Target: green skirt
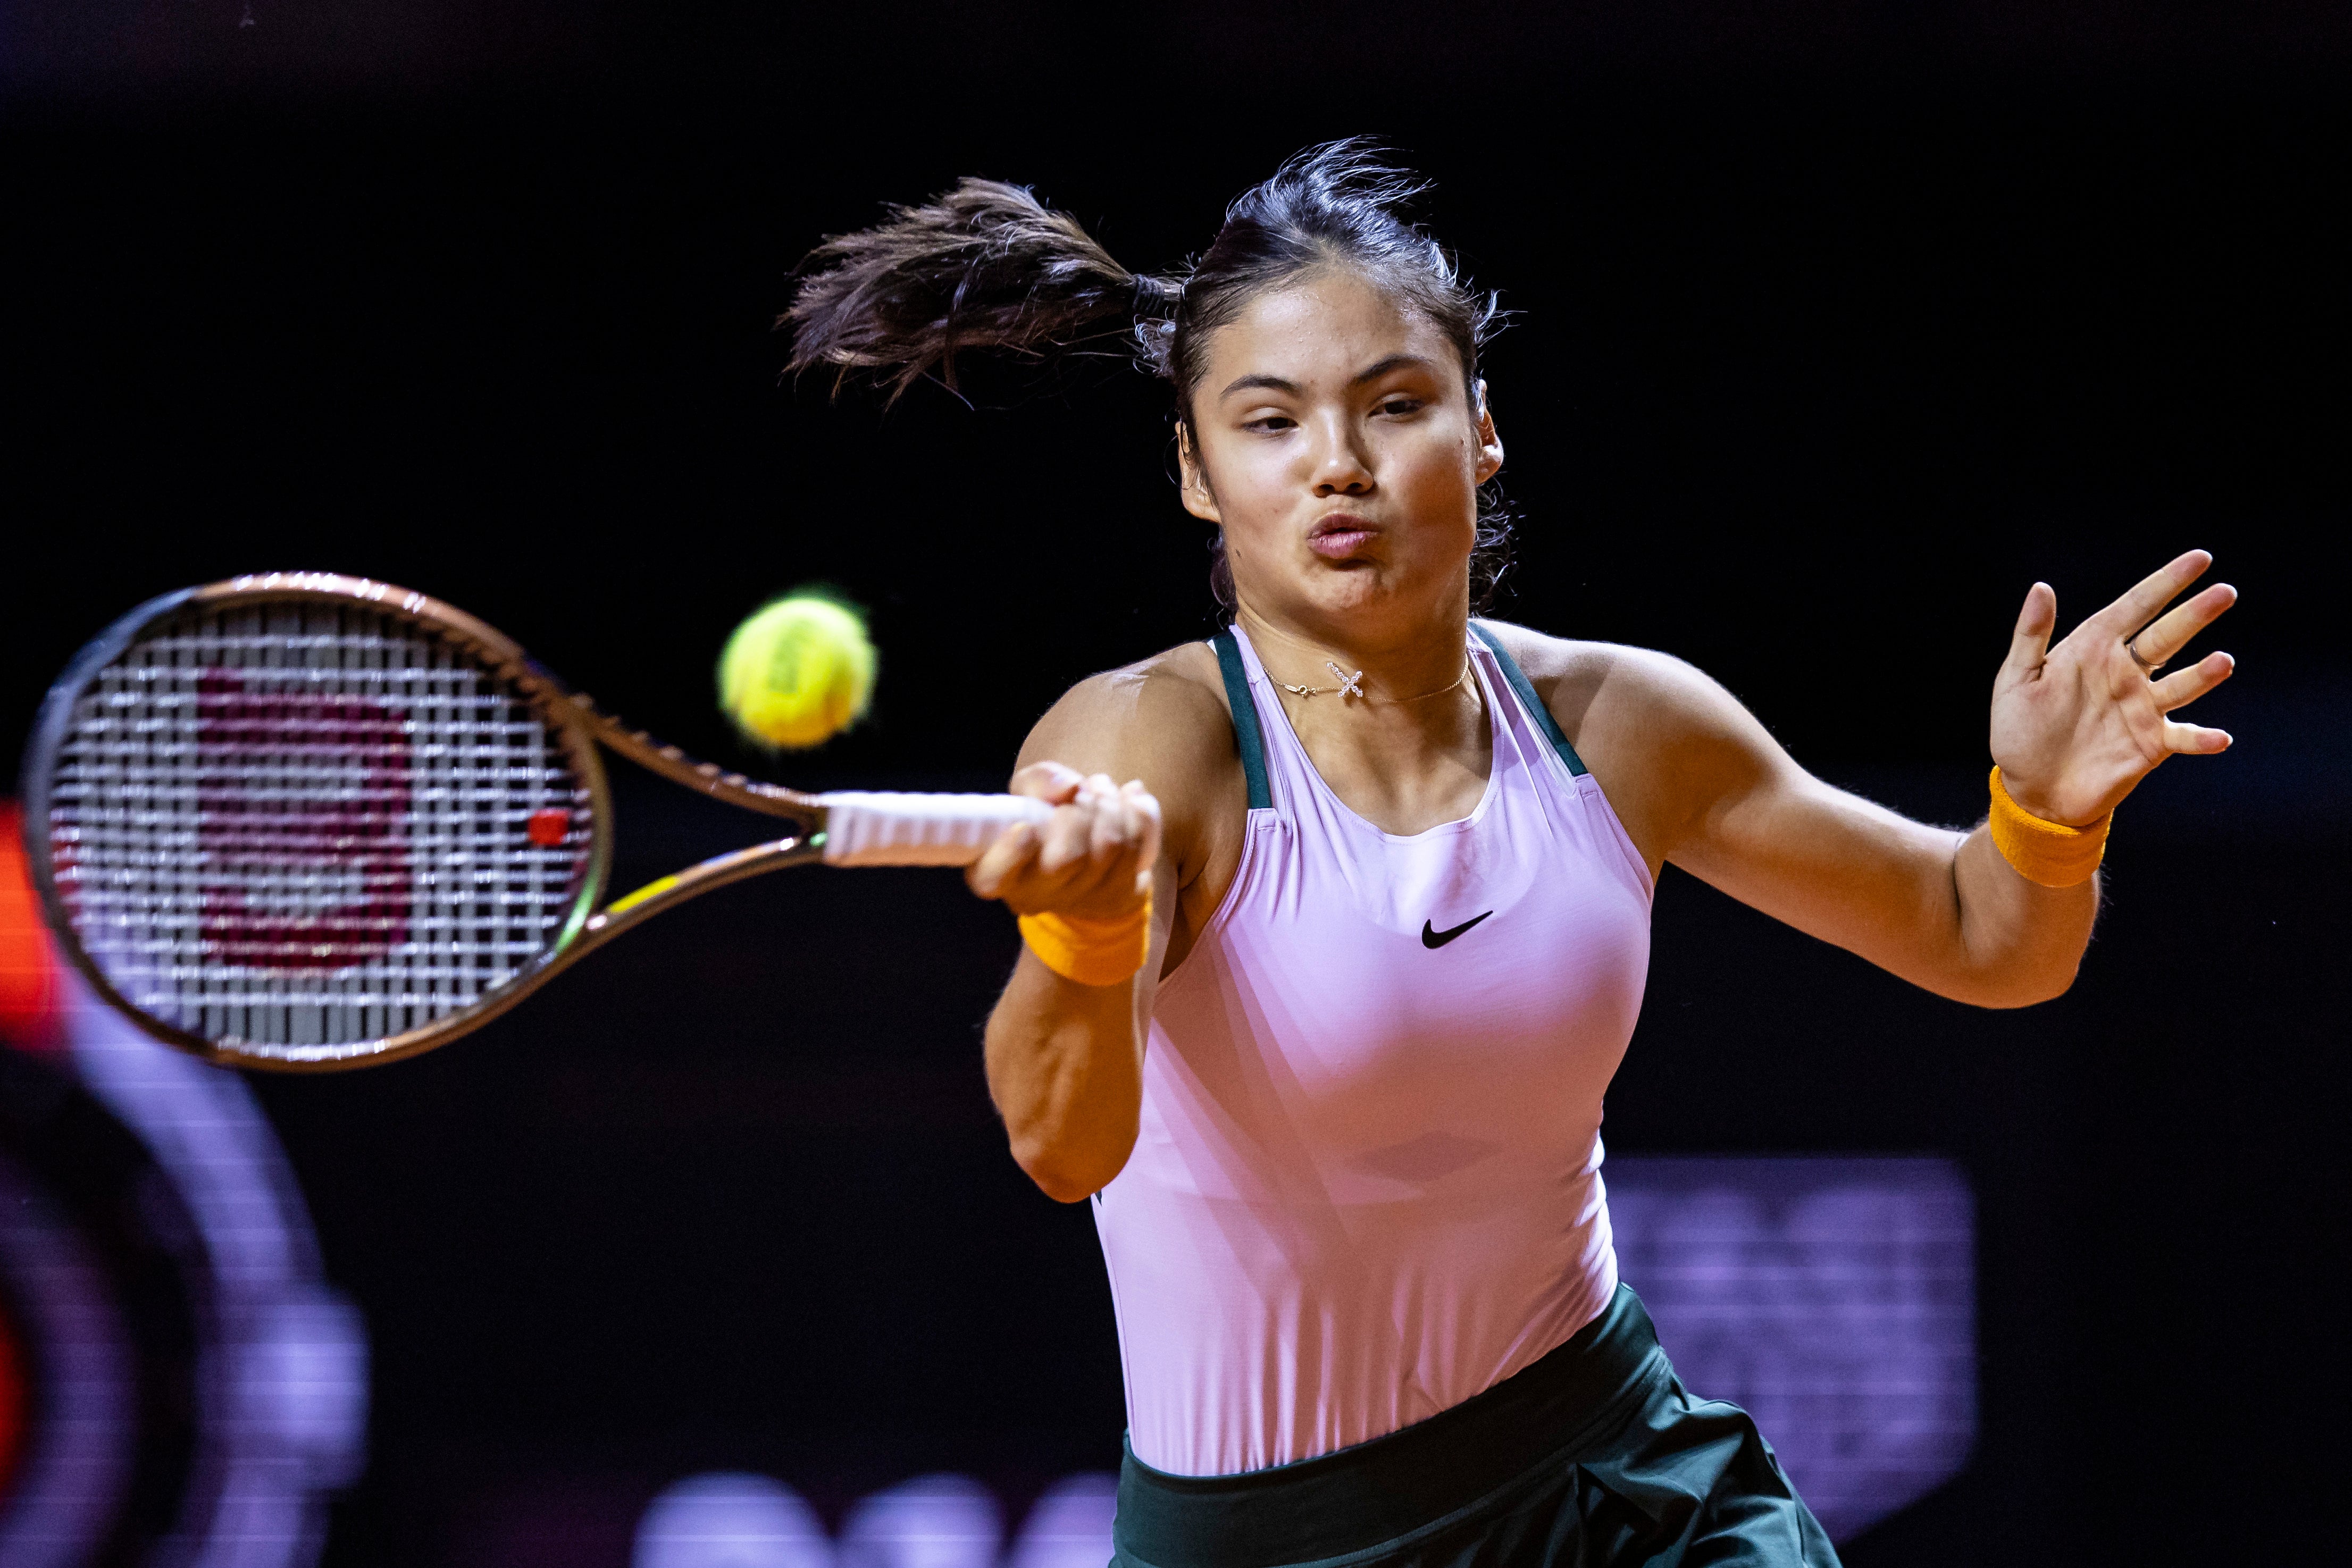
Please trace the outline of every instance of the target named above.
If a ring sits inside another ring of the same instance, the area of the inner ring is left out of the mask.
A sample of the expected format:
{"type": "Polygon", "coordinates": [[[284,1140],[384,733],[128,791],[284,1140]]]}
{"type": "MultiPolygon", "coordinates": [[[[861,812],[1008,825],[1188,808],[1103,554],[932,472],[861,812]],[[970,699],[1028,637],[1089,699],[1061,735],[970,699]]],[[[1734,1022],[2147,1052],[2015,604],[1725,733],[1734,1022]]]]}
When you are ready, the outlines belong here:
{"type": "Polygon", "coordinates": [[[1197,1478],[1162,1474],[1126,1453],[1118,1494],[1113,1568],[1836,1568],[1836,1552],[1748,1415],[1734,1406],[1695,1398],[1679,1384],[1636,1295],[1622,1284],[1608,1310],[1555,1352],[1464,1404],[1388,1436],[1309,1460],[1237,1475],[1197,1478]]]}

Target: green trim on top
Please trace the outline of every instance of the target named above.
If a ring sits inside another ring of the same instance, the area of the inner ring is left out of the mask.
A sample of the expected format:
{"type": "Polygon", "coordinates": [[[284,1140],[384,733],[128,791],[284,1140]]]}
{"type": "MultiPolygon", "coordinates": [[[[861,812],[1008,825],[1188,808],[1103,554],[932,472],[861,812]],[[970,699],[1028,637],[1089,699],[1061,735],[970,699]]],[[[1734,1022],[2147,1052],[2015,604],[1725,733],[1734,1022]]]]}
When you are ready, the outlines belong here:
{"type": "Polygon", "coordinates": [[[1490,648],[1512,690],[1531,716],[1536,720],[1574,777],[1589,772],[1564,734],[1548,706],[1538,698],[1529,681],[1493,632],[1480,621],[1474,619],[1470,623],[1473,632],[1490,648]]]}
{"type": "Polygon", "coordinates": [[[1209,641],[1217,656],[1230,706],[1238,751],[1245,773],[1248,809],[1253,810],[1271,808],[1272,802],[1265,754],[1262,722],[1249,686],[1246,671],[1235,637],[1229,629],[1222,629],[1209,641]]]}

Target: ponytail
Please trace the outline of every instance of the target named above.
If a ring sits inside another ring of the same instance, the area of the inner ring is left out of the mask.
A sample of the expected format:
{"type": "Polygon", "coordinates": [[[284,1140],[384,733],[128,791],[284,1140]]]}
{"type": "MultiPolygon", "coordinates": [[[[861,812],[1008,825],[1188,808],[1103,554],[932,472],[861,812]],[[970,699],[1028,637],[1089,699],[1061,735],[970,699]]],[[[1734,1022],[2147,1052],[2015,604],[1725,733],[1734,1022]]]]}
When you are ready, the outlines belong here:
{"type": "Polygon", "coordinates": [[[1069,215],[1044,207],[1025,187],[969,177],[929,204],[890,207],[888,220],[869,229],[828,238],[811,256],[793,302],[777,324],[792,331],[791,373],[822,364],[835,367],[835,390],[864,374],[889,386],[892,402],[917,381],[933,374],[952,391],[957,353],[970,349],[1032,355],[1158,319],[1181,287],[1126,270],[1069,215]]]}
{"type": "MultiPolygon", "coordinates": [[[[777,323],[794,336],[788,371],[833,365],[835,389],[862,375],[888,385],[893,400],[927,375],[955,388],[955,354],[969,349],[1033,355],[1109,336],[1124,336],[1142,368],[1172,382],[1180,422],[1207,371],[1207,343],[1258,295],[1323,267],[1344,266],[1379,283],[1440,328],[1456,350],[1468,401],[1477,406],[1479,353],[1503,317],[1495,296],[1472,289],[1445,249],[1402,214],[1423,184],[1385,162],[1374,145],[1353,138],[1306,150],[1231,204],[1213,244],[1176,277],[1139,276],[1120,266],[1070,216],[1044,207],[1025,187],[969,178],[927,205],[893,208],[878,226],[828,239],[809,259],[793,303],[777,323]]],[[[1484,612],[1510,561],[1509,517],[1492,481],[1480,489],[1476,542],[1470,561],[1473,608],[1484,612]]],[[[1213,542],[1213,592],[1230,608],[1234,591],[1221,533],[1213,542]]]]}

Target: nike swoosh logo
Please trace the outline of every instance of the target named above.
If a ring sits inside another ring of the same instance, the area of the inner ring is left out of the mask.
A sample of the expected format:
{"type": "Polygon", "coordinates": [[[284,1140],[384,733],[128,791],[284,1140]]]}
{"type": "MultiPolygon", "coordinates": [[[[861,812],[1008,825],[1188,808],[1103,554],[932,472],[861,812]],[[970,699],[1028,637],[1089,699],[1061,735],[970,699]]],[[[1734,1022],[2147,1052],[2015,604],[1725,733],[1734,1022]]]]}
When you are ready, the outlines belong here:
{"type": "Polygon", "coordinates": [[[1454,940],[1491,916],[1493,910],[1481,914],[1464,923],[1442,932],[1434,930],[1431,922],[1425,920],[1422,938],[1424,947],[1431,949],[1437,949],[1454,940]]]}

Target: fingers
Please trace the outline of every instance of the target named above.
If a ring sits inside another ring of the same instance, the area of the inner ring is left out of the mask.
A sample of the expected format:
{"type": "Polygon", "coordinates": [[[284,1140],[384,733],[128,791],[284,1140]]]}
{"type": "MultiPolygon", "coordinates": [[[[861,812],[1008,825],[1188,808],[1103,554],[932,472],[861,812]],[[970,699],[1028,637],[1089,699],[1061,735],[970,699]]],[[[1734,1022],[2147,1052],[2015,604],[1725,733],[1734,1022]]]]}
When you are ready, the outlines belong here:
{"type": "Polygon", "coordinates": [[[2037,582],[2030,590],[2013,632],[2012,643],[2002,665],[2001,677],[2009,682],[2023,678],[2040,668],[2046,658],[2049,638],[2055,625],[2056,611],[2054,591],[2046,583],[2037,582]]]}
{"type": "Polygon", "coordinates": [[[2196,635],[2234,604],[2238,593],[2231,584],[2214,584],[2164,614],[2130,640],[2139,658],[2150,665],[2160,665],[2175,655],[2196,635]]]}
{"type": "Polygon", "coordinates": [[[1107,776],[1097,774],[1087,779],[1086,792],[1094,808],[1087,857],[1099,866],[1107,866],[1129,847],[1139,828],[1132,807],[1118,785],[1107,776]]]}
{"type": "Polygon", "coordinates": [[[2231,655],[2218,652],[2208,655],[2194,665],[2153,682],[2151,689],[2159,711],[2169,713],[2209,693],[2234,672],[2234,660],[2231,655]]]}
{"type": "MultiPolygon", "coordinates": [[[[1068,830],[1063,820],[1066,813],[1057,810],[1042,830],[1033,824],[1017,824],[1005,830],[966,872],[967,885],[979,896],[992,898],[1003,896],[1007,883],[1058,843],[1066,851],[1068,830]],[[1059,841],[1053,837],[1056,828],[1062,829],[1059,841]]],[[[1009,792],[1063,807],[1076,799],[1086,783],[1085,776],[1061,763],[1046,760],[1018,769],[1010,782],[1009,792]]]]}
{"type": "Polygon", "coordinates": [[[1116,843],[1122,835],[1117,788],[1103,775],[1082,778],[1074,795],[1058,809],[1046,825],[1039,868],[1049,874],[1060,873],[1082,861],[1100,865],[1116,853],[1116,843]]]}
{"type": "Polygon", "coordinates": [[[1040,764],[1015,776],[1015,785],[1028,785],[1026,794],[1055,800],[1057,808],[1045,824],[1009,828],[967,872],[968,884],[981,896],[1003,898],[1023,910],[1086,908],[1106,901],[1118,906],[1148,890],[1160,849],[1161,825],[1158,802],[1138,781],[1119,787],[1105,775],[1084,776],[1057,764],[1040,764]]]}
{"type": "Polygon", "coordinates": [[[2212,755],[2227,750],[2233,742],[2228,731],[2168,722],[2164,726],[2164,743],[2168,752],[2192,755],[2212,755]]]}
{"type": "Polygon", "coordinates": [[[1008,792],[1060,805],[1073,800],[1084,781],[1084,776],[1075,769],[1048,759],[1022,768],[1013,775],[1008,792]]]}
{"type": "Polygon", "coordinates": [[[2196,549],[2186,552],[2147,578],[2084,623],[2118,637],[2127,636],[2146,626],[2170,600],[2206,570],[2213,559],[2208,551],[2196,549]]]}
{"type": "Polygon", "coordinates": [[[979,860],[966,869],[967,884],[977,895],[990,899],[1000,896],[1007,881],[1034,858],[1039,843],[1038,830],[1030,823],[1017,823],[1003,831],[979,860]]]}
{"type": "Polygon", "coordinates": [[[1088,779],[1080,800],[1092,810],[1092,824],[1088,842],[1088,859],[1107,870],[1129,858],[1136,866],[1136,891],[1147,890],[1160,851],[1161,822],[1159,803],[1138,779],[1116,786],[1108,776],[1097,775],[1088,779]]]}
{"type": "Polygon", "coordinates": [[[1162,833],[1160,805],[1144,788],[1139,780],[1133,780],[1122,788],[1140,827],[1136,848],[1138,862],[1137,892],[1140,894],[1149,891],[1159,856],[1162,833]]]}
{"type": "Polygon", "coordinates": [[[1046,875],[1061,873],[1073,863],[1086,859],[1092,828],[1091,804],[1086,798],[1082,782],[1078,794],[1061,805],[1042,829],[1038,869],[1046,875]]]}

